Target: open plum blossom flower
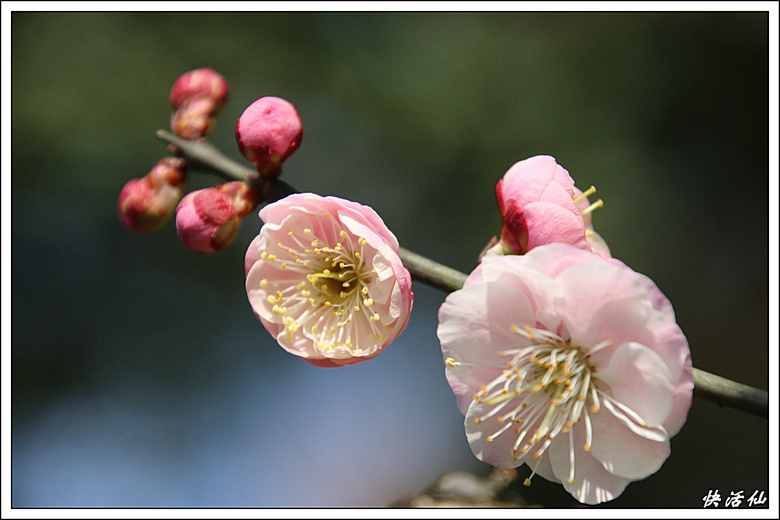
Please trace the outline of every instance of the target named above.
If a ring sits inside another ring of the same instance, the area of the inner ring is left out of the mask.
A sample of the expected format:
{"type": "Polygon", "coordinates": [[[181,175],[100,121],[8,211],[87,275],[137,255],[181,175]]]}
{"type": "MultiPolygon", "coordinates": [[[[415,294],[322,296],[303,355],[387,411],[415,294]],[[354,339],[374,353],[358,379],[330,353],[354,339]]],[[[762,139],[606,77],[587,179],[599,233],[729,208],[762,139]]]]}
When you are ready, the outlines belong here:
{"type": "Polygon", "coordinates": [[[450,294],[440,308],[438,333],[446,363],[446,374],[465,419],[466,434],[473,452],[481,460],[498,467],[516,467],[526,462],[534,473],[560,484],[580,502],[592,504],[610,500],[620,495],[628,483],[645,478],[659,469],[670,453],[669,439],[684,425],[691,402],[693,385],[691,360],[686,338],[676,323],[671,304],[650,279],[633,271],[618,260],[607,259],[567,244],[552,244],[537,247],[525,255],[486,255],[461,289],[450,294]]]}
{"type": "Polygon", "coordinates": [[[541,155],[515,163],[497,184],[496,194],[503,221],[499,250],[506,254],[523,254],[540,245],[557,242],[571,244],[581,249],[590,250],[604,256],[610,256],[605,242],[593,230],[590,212],[604,204],[600,200],[590,205],[586,197],[596,191],[592,187],[584,193],[576,188],[569,174],[553,157],[541,155]]]}
{"type": "Polygon", "coordinates": [[[260,218],[265,222],[259,234],[250,244],[245,257],[246,288],[250,304],[258,318],[284,349],[317,366],[332,367],[353,364],[375,357],[406,328],[412,306],[411,278],[398,256],[399,246],[396,239],[373,209],[344,199],[306,193],[291,195],[261,209],[260,218]]]}

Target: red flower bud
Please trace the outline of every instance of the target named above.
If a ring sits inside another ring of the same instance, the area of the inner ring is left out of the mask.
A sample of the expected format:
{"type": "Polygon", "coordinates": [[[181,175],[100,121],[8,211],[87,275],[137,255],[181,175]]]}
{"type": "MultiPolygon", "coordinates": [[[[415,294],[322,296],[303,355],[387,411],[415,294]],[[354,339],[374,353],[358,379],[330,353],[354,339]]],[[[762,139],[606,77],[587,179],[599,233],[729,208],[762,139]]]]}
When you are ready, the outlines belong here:
{"type": "Polygon", "coordinates": [[[196,98],[206,98],[210,99],[214,102],[215,110],[211,115],[215,115],[224,105],[227,99],[229,91],[228,83],[222,75],[209,68],[202,68],[187,72],[180,76],[174,84],[170,93],[169,100],[174,109],[179,109],[185,104],[190,102],[196,98]]]}
{"type": "Polygon", "coordinates": [[[133,179],[127,182],[120,193],[118,201],[118,214],[120,219],[126,227],[132,231],[140,233],[150,233],[158,230],[165,224],[173,213],[179,200],[183,195],[185,187],[186,171],[184,161],[178,158],[168,157],[158,162],[149,174],[139,179],[133,179]]]}
{"type": "Polygon", "coordinates": [[[275,177],[281,173],[281,165],[297,148],[301,141],[303,131],[300,118],[294,105],[283,99],[271,96],[264,96],[257,100],[248,107],[237,121],[236,128],[236,138],[240,152],[250,161],[254,162],[257,172],[266,177],[275,177]]]}
{"type": "Polygon", "coordinates": [[[209,134],[215,123],[214,113],[216,113],[215,102],[210,98],[203,97],[197,98],[183,105],[175,112],[171,116],[171,129],[175,134],[184,139],[198,139],[209,134]]]}
{"type": "Polygon", "coordinates": [[[178,236],[187,248],[200,253],[212,253],[222,250],[233,241],[237,233],[241,218],[251,211],[257,205],[257,198],[253,190],[240,181],[234,181],[221,186],[217,186],[191,192],[182,199],[177,208],[176,223],[178,236]]]}

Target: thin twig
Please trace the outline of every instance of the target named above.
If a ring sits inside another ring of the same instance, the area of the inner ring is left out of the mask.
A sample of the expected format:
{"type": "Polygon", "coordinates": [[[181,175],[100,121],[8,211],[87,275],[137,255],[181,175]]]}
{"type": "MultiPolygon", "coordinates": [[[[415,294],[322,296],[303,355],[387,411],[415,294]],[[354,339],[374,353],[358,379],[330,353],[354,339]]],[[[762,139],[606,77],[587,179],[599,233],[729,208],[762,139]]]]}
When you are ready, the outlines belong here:
{"type": "MultiPolygon", "coordinates": [[[[281,180],[263,178],[256,172],[239,164],[225,156],[210,144],[202,140],[184,140],[164,130],[157,130],[157,137],[173,146],[173,152],[186,160],[188,168],[216,175],[228,180],[238,180],[248,183],[260,191],[263,202],[270,203],[296,191],[291,186],[281,180]]],[[[729,407],[761,417],[768,418],[768,392],[755,388],[694,368],[694,396],[703,399],[711,401],[723,407],[729,407]]],[[[468,275],[403,248],[400,249],[400,258],[415,280],[447,292],[451,292],[461,289],[468,275]]]]}

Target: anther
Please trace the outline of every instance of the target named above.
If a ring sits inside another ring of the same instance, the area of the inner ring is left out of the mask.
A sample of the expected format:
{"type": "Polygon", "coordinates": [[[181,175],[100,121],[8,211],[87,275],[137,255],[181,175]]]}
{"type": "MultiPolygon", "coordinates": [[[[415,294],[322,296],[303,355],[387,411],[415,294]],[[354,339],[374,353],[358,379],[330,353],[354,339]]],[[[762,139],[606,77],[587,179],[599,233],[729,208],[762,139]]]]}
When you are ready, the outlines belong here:
{"type": "Polygon", "coordinates": [[[603,206],[603,200],[599,199],[581,212],[581,215],[585,215],[593,211],[594,210],[603,206]]]}
{"type": "Polygon", "coordinates": [[[579,196],[574,199],[575,204],[576,203],[585,198],[591,195],[596,192],[596,187],[592,186],[589,188],[579,196]]]}

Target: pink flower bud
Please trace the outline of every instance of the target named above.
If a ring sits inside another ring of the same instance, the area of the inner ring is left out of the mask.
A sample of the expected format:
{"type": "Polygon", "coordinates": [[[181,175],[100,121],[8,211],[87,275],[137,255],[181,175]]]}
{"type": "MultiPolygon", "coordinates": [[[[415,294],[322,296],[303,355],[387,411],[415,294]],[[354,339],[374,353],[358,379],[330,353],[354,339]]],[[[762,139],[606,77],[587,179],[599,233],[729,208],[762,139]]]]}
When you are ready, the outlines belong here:
{"type": "Polygon", "coordinates": [[[183,159],[176,157],[165,157],[158,162],[147,175],[152,186],[158,190],[167,185],[181,187],[183,190],[186,177],[186,164],[183,159]]]}
{"type": "Polygon", "coordinates": [[[257,100],[248,107],[237,121],[236,128],[236,138],[240,152],[250,161],[255,162],[255,167],[260,174],[267,177],[275,177],[281,173],[281,165],[297,148],[301,141],[303,131],[301,121],[297,111],[292,104],[281,98],[270,96],[264,96],[257,100]]]}
{"type": "Polygon", "coordinates": [[[202,68],[187,72],[179,77],[174,84],[170,93],[169,100],[174,109],[178,109],[196,98],[206,98],[211,99],[214,103],[214,111],[211,115],[215,115],[224,105],[227,99],[229,91],[228,83],[222,75],[209,68],[202,68]]]}
{"type": "Polygon", "coordinates": [[[497,184],[496,195],[503,222],[501,237],[501,250],[505,254],[524,254],[536,247],[551,243],[565,243],[609,257],[609,250],[605,243],[593,230],[589,213],[603,204],[600,200],[593,204],[588,203],[587,196],[596,191],[594,187],[582,193],[576,188],[568,172],[550,156],[535,156],[514,164],[497,184]]]}
{"type": "Polygon", "coordinates": [[[233,241],[237,233],[241,218],[256,206],[257,199],[254,191],[239,180],[222,185],[195,191],[186,195],[178,205],[176,219],[177,232],[184,245],[195,252],[204,253],[212,253],[222,250],[233,241]]]}
{"type": "Polygon", "coordinates": [[[186,103],[171,115],[171,129],[175,134],[184,139],[197,139],[205,136],[209,133],[215,124],[216,104],[213,99],[206,97],[200,97],[186,103]]]}
{"type": "Polygon", "coordinates": [[[149,174],[139,179],[133,179],[127,182],[120,193],[118,204],[118,214],[120,219],[126,227],[132,231],[140,233],[150,233],[158,230],[165,224],[173,213],[179,200],[183,195],[185,187],[186,171],[184,161],[177,158],[170,157],[160,160],[149,174]]]}

